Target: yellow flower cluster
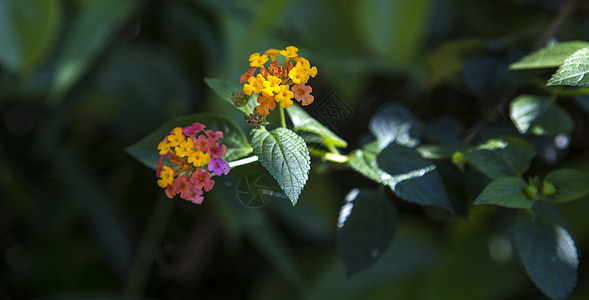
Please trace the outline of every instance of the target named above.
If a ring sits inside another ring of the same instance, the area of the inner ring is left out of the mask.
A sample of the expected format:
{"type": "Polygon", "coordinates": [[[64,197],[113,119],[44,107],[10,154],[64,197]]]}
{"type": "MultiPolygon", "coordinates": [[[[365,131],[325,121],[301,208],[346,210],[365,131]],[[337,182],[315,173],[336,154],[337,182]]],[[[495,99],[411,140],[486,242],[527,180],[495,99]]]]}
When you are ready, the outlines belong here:
{"type": "Polygon", "coordinates": [[[297,56],[298,48],[289,45],[285,50],[269,49],[263,54],[253,53],[249,59],[251,68],[246,73],[242,75],[240,80],[243,85],[243,92],[248,95],[257,94],[258,95],[257,101],[259,104],[256,108],[259,114],[264,115],[268,115],[271,109],[272,111],[278,102],[282,108],[288,108],[293,104],[292,97],[304,105],[308,105],[312,103],[314,99],[310,94],[312,91],[311,87],[305,85],[308,81],[310,77],[315,77],[317,73],[317,68],[311,65],[307,59],[297,56]],[[285,57],[284,64],[280,65],[276,58],[279,54],[285,57]],[[254,75],[259,67],[259,74],[254,75]],[[270,65],[266,65],[270,58],[270,65]]]}

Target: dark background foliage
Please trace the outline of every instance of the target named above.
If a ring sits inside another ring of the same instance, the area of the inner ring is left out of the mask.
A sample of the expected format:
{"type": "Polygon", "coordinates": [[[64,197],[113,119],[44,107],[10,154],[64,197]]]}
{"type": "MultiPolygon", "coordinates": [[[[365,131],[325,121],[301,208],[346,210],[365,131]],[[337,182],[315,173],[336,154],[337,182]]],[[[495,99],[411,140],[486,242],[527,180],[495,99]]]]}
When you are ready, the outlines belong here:
{"type": "MultiPolygon", "coordinates": [[[[332,299],[546,299],[526,275],[516,256],[508,211],[491,207],[470,207],[473,200],[489,180],[479,174],[461,173],[450,165],[440,169],[446,187],[461,205],[457,217],[407,203],[388,193],[399,210],[399,227],[390,248],[371,269],[348,279],[335,244],[338,211],[351,187],[375,188],[375,184],[350,170],[315,161],[307,184],[295,208],[285,198],[275,197],[263,208],[248,208],[238,201],[236,191],[243,176],[266,172],[257,164],[237,168],[219,182],[200,207],[180,199],[168,200],[156,183],[155,173],[129,156],[124,149],[174,117],[200,112],[216,112],[231,117],[248,132],[241,115],[220,99],[205,85],[204,76],[236,80],[247,70],[249,54],[295,44],[320,72],[311,82],[316,102],[305,109],[319,120],[327,117],[316,107],[333,94],[349,112],[332,118],[334,132],[350,142],[346,152],[369,140],[368,122],[384,103],[402,103],[425,123],[427,141],[470,141],[499,133],[518,134],[508,115],[508,102],[521,93],[546,93],[543,86],[551,71],[509,71],[507,65],[552,40],[589,40],[589,6],[583,1],[530,0],[480,1],[465,0],[363,1],[327,0],[322,1],[115,0],[5,0],[0,2],[0,299],[112,299],[122,295],[158,299],[304,298],[332,299]]],[[[586,99],[568,97],[561,102],[575,122],[566,148],[557,148],[552,138],[534,137],[539,154],[529,173],[544,174],[556,168],[572,167],[589,172],[589,106],[586,99]]],[[[588,299],[589,200],[585,199],[558,206],[576,241],[580,259],[579,281],[570,299],[588,299]]]]}

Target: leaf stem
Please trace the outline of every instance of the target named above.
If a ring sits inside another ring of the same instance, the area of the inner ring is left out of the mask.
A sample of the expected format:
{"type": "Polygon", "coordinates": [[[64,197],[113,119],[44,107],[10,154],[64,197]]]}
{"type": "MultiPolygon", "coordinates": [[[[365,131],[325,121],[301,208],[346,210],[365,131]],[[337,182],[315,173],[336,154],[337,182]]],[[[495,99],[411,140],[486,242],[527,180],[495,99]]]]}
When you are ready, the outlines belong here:
{"type": "Polygon", "coordinates": [[[338,153],[329,152],[310,147],[309,146],[309,151],[311,155],[321,158],[324,161],[328,161],[336,163],[345,164],[349,161],[350,157],[347,155],[342,155],[338,153]]]}
{"type": "Polygon", "coordinates": [[[257,161],[258,161],[258,156],[254,156],[256,155],[249,157],[245,158],[230,162],[229,163],[230,168],[231,168],[247,164],[257,161]]]}
{"type": "Polygon", "coordinates": [[[285,117],[284,108],[280,107],[280,116],[281,126],[282,128],[286,128],[286,124],[285,117]]]}

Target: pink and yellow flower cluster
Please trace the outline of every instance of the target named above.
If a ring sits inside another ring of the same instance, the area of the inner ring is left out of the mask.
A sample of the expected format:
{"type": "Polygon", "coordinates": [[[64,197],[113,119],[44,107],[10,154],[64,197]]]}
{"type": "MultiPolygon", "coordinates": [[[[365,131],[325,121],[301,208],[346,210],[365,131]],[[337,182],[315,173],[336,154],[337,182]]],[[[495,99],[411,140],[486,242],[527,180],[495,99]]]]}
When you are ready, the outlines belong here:
{"type": "Polygon", "coordinates": [[[306,84],[310,77],[315,77],[318,69],[314,66],[312,67],[307,59],[297,56],[298,48],[289,45],[285,50],[269,49],[263,54],[253,53],[249,59],[251,68],[246,73],[241,76],[240,81],[243,85],[243,90],[247,95],[258,94],[257,102],[260,104],[256,107],[259,114],[266,115],[276,107],[277,101],[282,108],[288,108],[293,104],[292,97],[304,105],[309,105],[315,100],[311,94],[312,88],[306,84]],[[285,57],[284,64],[280,65],[276,58],[279,54],[285,57]],[[270,58],[270,64],[266,65],[270,58]]]}
{"type": "Polygon", "coordinates": [[[217,176],[228,173],[230,169],[229,164],[223,160],[227,152],[227,146],[218,143],[219,139],[223,138],[223,133],[219,131],[206,130],[205,124],[195,123],[193,125],[182,128],[177,126],[157,146],[160,156],[156,174],[158,178],[157,184],[164,189],[166,194],[170,199],[179,194],[182,198],[197,204],[201,204],[203,200],[203,191],[210,191],[214,185],[213,174],[217,176]],[[164,160],[171,163],[164,165],[164,160]]]}

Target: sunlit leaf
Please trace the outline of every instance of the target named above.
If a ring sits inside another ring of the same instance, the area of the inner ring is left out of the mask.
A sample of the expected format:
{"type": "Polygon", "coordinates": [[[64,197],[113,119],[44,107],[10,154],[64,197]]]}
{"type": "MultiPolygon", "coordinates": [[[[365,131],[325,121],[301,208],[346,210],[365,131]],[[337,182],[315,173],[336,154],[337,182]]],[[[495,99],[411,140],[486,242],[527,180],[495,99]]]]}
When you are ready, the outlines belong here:
{"type": "Polygon", "coordinates": [[[358,149],[350,154],[351,158],[350,163],[350,167],[359,173],[368,178],[378,183],[387,184],[388,180],[390,180],[391,176],[379,168],[376,161],[377,154],[365,149],[358,149]]]}
{"type": "Polygon", "coordinates": [[[398,219],[398,213],[390,200],[386,196],[381,187],[380,191],[359,189],[353,189],[346,197],[346,201],[340,211],[338,226],[338,249],[349,275],[353,275],[363,271],[375,263],[385,251],[388,247],[396,230],[398,219]]]}
{"type": "Polygon", "coordinates": [[[252,130],[252,144],[254,153],[258,156],[260,162],[270,173],[275,179],[294,205],[296,205],[300,194],[307,181],[310,168],[310,155],[303,139],[295,133],[287,129],[281,127],[269,132],[263,129],[256,129],[252,130]]]}
{"type": "Polygon", "coordinates": [[[421,139],[423,133],[423,129],[419,120],[408,109],[401,105],[397,104],[388,104],[383,107],[371,118],[369,126],[370,132],[378,139],[380,148],[383,148],[392,142],[409,147],[414,147],[418,145],[421,139]]]}
{"type": "Polygon", "coordinates": [[[558,67],[572,54],[581,49],[589,47],[589,43],[582,41],[569,41],[547,46],[524,57],[518,61],[510,65],[510,69],[515,70],[526,69],[549,68],[554,68],[558,67]]]}
{"type": "Polygon", "coordinates": [[[516,127],[520,133],[531,133],[537,135],[544,135],[555,136],[562,133],[567,133],[571,131],[573,127],[573,123],[572,119],[567,112],[550,98],[528,95],[521,95],[510,103],[510,116],[516,127]]]}
{"type": "Polygon", "coordinates": [[[550,79],[546,85],[551,86],[566,85],[580,87],[589,87],[589,76],[586,75],[589,73],[589,48],[585,48],[577,51],[567,58],[564,62],[550,79]]]}

